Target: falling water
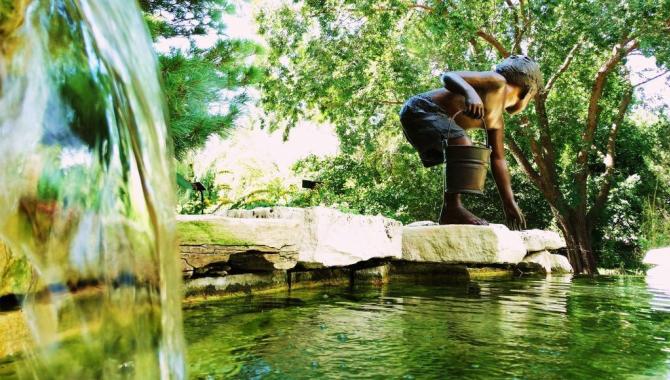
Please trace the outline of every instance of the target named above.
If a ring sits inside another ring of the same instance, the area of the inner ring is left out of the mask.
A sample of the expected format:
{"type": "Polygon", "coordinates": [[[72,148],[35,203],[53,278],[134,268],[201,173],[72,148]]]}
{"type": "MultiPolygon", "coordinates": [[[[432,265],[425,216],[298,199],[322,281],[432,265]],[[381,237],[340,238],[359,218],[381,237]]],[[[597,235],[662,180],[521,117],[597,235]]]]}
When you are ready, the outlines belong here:
{"type": "Polygon", "coordinates": [[[178,262],[175,254],[172,177],[164,109],[151,42],[135,0],[1,0],[0,5],[0,238],[14,254],[28,258],[36,278],[22,308],[34,340],[20,364],[19,375],[25,378],[137,378],[184,378],[178,262]]]}

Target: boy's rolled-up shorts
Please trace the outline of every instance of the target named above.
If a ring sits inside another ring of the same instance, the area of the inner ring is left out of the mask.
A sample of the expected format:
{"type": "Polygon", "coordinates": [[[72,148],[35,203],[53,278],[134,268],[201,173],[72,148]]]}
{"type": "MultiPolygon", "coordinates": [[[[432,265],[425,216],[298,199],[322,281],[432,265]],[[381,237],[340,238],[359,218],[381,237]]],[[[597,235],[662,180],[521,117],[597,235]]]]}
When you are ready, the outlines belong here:
{"type": "Polygon", "coordinates": [[[410,143],[417,151],[425,168],[430,167],[444,163],[444,155],[442,145],[442,140],[449,138],[457,138],[465,136],[465,131],[459,126],[436,104],[427,97],[421,95],[417,95],[409,99],[403,106],[400,112],[400,119],[405,136],[410,143]]]}

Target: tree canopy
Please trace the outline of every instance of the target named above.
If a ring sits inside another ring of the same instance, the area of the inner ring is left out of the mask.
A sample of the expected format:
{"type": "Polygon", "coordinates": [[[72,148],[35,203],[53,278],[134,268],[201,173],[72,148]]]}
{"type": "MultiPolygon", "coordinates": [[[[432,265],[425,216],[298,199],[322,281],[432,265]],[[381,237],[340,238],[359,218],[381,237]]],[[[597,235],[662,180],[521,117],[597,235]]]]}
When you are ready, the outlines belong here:
{"type": "Polygon", "coordinates": [[[225,34],[225,24],[222,16],[236,9],[228,0],[198,0],[185,2],[172,0],[143,0],[139,2],[146,13],[145,18],[154,38],[158,40],[175,37],[187,38],[190,42],[190,47],[186,51],[173,49],[168,53],[158,55],[170,119],[170,129],[173,138],[175,156],[182,159],[187,152],[203,146],[209,136],[217,134],[224,135],[232,128],[243,104],[248,101],[244,88],[258,82],[262,76],[262,72],[253,64],[253,57],[261,51],[260,47],[253,41],[227,38],[225,34]],[[208,48],[198,48],[194,39],[199,36],[207,36],[214,41],[208,48]]]}
{"type": "MultiPolygon", "coordinates": [[[[339,171],[346,178],[331,194],[346,200],[354,192],[385,214],[406,219],[427,216],[437,204],[426,199],[439,198],[439,175],[421,168],[415,154],[403,140],[397,116],[400,105],[411,95],[438,87],[437,73],[450,70],[490,70],[493,64],[512,53],[525,53],[539,61],[546,83],[530,108],[520,115],[506,119],[506,144],[515,162],[515,189],[526,212],[536,213],[532,207],[544,202],[568,241],[571,261],[578,271],[596,272],[594,238],[603,235],[612,199],[631,183],[632,166],[647,177],[636,187],[640,193],[650,194],[659,172],[652,169],[654,159],[631,163],[630,150],[652,154],[656,151],[641,137],[641,124],[630,121],[630,107],[635,104],[634,85],[624,63],[631,54],[654,56],[661,67],[670,67],[670,46],[666,40],[670,27],[670,1],[635,0],[623,2],[594,2],[509,0],[479,2],[463,1],[318,1],[308,0],[258,14],[261,31],[268,41],[267,78],[262,84],[263,104],[271,113],[271,126],[289,128],[300,118],[324,119],[334,123],[341,140],[342,156],[312,165],[313,173],[327,177],[339,171]],[[374,196],[384,188],[387,198],[374,196]],[[347,187],[356,189],[347,194],[347,187]]],[[[537,222],[547,222],[546,216],[539,215],[537,222]]],[[[667,139],[667,134],[655,135],[655,139],[667,139]]],[[[492,200],[478,203],[486,209],[492,200]]]]}

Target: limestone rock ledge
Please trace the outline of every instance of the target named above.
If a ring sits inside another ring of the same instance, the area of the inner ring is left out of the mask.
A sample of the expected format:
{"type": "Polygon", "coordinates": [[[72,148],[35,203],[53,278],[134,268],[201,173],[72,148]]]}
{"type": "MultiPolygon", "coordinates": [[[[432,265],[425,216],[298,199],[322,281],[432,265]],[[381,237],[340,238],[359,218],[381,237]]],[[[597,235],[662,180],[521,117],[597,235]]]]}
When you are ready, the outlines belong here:
{"type": "Polygon", "coordinates": [[[225,216],[242,220],[256,219],[267,220],[293,220],[300,223],[294,234],[300,237],[298,241],[299,262],[312,267],[324,267],[345,266],[376,258],[401,258],[402,224],[397,221],[380,216],[356,215],[341,212],[337,210],[324,207],[299,208],[279,207],[272,207],[249,210],[231,210],[226,212],[225,216]]]}
{"type": "Polygon", "coordinates": [[[289,219],[273,220],[237,219],[208,215],[178,216],[177,230],[180,243],[180,249],[184,272],[196,272],[211,269],[220,273],[232,270],[244,272],[284,270],[291,269],[297,264],[299,235],[300,226],[298,221],[289,219]]]}
{"type": "Polygon", "coordinates": [[[531,230],[526,230],[519,232],[526,248],[527,252],[539,252],[547,250],[552,251],[567,247],[563,238],[556,232],[536,229],[531,230]]]}
{"type": "Polygon", "coordinates": [[[517,264],[523,260],[527,252],[526,247],[519,233],[509,230],[506,226],[493,224],[488,226],[460,225],[428,226],[405,227],[403,231],[403,246],[402,259],[410,261],[470,264],[517,264]]]}

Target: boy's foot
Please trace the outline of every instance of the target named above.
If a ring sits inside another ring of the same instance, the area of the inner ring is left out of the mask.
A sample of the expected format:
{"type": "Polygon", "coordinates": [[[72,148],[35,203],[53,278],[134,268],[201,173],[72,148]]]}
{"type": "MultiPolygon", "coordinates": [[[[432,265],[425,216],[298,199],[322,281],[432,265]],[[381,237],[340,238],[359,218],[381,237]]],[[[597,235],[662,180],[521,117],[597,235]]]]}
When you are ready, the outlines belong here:
{"type": "Polygon", "coordinates": [[[470,212],[464,207],[460,206],[453,207],[449,207],[447,210],[443,208],[441,216],[439,222],[440,225],[453,224],[459,224],[482,225],[488,225],[487,221],[476,216],[470,212]]]}

